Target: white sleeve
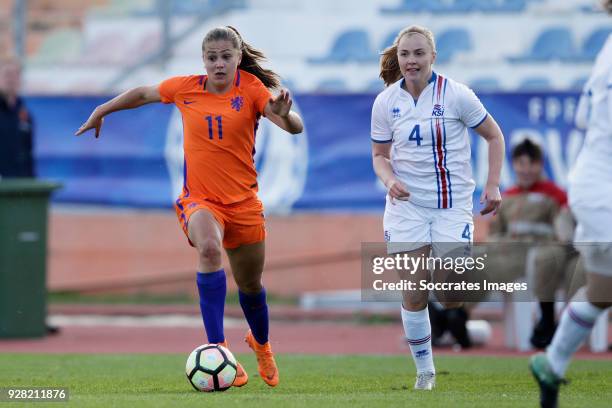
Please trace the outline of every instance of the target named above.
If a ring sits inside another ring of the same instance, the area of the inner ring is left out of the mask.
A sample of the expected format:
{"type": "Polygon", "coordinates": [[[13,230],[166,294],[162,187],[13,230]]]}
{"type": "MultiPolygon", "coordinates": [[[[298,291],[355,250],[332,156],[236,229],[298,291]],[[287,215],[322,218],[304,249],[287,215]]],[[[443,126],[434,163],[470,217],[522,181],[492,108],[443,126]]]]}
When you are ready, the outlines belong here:
{"type": "Polygon", "coordinates": [[[389,119],[385,101],[378,95],[373,105],[371,119],[371,135],[372,141],[381,143],[392,142],[392,130],[389,123],[389,119]]]}
{"type": "Polygon", "coordinates": [[[488,114],[482,103],[472,90],[466,86],[461,84],[457,84],[457,95],[459,119],[467,126],[471,128],[474,128],[480,125],[486,118],[488,114]]]}
{"type": "Polygon", "coordinates": [[[582,130],[586,130],[588,125],[588,119],[590,108],[590,97],[591,99],[590,91],[586,91],[581,94],[576,111],[575,118],[575,124],[577,128],[582,130]]]}
{"type": "MultiPolygon", "coordinates": [[[[610,70],[606,86],[606,93],[607,111],[606,109],[608,121],[612,121],[612,115],[612,70],[610,70]]],[[[587,117],[589,121],[590,119],[592,106],[589,106],[589,111],[587,117]]],[[[589,98],[589,102],[591,102],[591,98],[589,98]]],[[[610,134],[610,132],[607,133],[610,134]]]]}

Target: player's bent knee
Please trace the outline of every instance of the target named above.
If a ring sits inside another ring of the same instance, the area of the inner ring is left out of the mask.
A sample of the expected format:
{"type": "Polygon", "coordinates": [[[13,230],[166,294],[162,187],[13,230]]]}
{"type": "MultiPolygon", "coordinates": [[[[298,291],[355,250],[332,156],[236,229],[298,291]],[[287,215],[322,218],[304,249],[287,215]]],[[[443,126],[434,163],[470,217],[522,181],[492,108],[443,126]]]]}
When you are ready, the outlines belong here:
{"type": "Polygon", "coordinates": [[[253,295],[257,294],[261,292],[263,288],[261,282],[238,282],[237,280],[237,285],[238,287],[241,292],[246,294],[253,295]]]}
{"type": "Polygon", "coordinates": [[[242,293],[249,294],[256,294],[260,293],[263,288],[261,280],[261,276],[251,276],[248,274],[241,273],[238,271],[233,271],[234,278],[239,289],[242,293]]]}
{"type": "Polygon", "coordinates": [[[221,265],[221,248],[220,243],[213,239],[207,239],[202,242],[197,244],[196,248],[198,252],[201,262],[206,265],[221,265]]]}
{"type": "Polygon", "coordinates": [[[403,306],[405,310],[414,312],[416,311],[420,311],[426,308],[427,306],[427,299],[426,297],[422,298],[416,298],[410,297],[412,298],[404,298],[403,301],[403,306]]]}

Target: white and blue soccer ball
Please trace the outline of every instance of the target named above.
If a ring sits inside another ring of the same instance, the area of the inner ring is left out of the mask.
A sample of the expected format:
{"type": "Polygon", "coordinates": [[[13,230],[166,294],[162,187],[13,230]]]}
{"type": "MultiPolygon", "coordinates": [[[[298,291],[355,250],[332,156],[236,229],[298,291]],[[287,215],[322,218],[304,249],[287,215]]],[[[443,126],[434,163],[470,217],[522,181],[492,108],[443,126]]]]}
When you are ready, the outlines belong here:
{"type": "Polygon", "coordinates": [[[191,385],[198,391],[207,392],[220,391],[224,391],[231,387],[236,377],[237,369],[237,363],[235,358],[231,352],[226,348],[217,344],[205,344],[198,347],[192,351],[187,360],[186,367],[186,375],[191,385]]]}

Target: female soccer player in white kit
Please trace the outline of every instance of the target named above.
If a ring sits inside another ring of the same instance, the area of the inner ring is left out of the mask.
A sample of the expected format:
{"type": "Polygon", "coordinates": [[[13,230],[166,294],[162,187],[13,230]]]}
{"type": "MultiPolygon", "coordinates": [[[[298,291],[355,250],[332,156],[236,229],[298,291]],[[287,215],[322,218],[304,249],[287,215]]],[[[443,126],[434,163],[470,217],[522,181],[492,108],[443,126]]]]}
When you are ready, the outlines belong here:
{"type": "MultiPolygon", "coordinates": [[[[583,147],[569,176],[569,206],[577,221],[574,242],[584,261],[587,284],[578,291],[563,311],[558,328],[547,351],[533,356],[530,363],[530,368],[540,387],[540,402],[542,407],[557,407],[559,385],[565,382],[564,377],[570,358],[589,334],[597,318],[612,305],[612,199],[612,107],[612,34],[597,56],[593,70],[586,84],[577,109],[576,126],[587,129],[583,147]]],[[[608,0],[603,3],[608,13],[612,15],[612,0],[608,0]]]]}
{"type": "MultiPolygon", "coordinates": [[[[374,171],[388,191],[383,223],[389,254],[406,253],[410,256],[427,256],[433,244],[435,253],[437,243],[459,243],[463,246],[472,242],[473,229],[472,200],[475,184],[473,180],[470,160],[471,152],[467,127],[471,127],[488,142],[489,167],[488,178],[480,201],[486,204],[481,215],[495,211],[501,203],[499,182],[504,153],[504,139],[500,128],[472,91],[468,87],[432,71],[436,56],[435,42],[430,30],[417,26],[412,26],[400,31],[394,43],[382,53],[380,76],[388,87],[376,97],[372,110],[371,134],[374,171]]],[[[431,329],[427,307],[428,291],[404,291],[401,313],[405,332],[417,370],[415,389],[432,389],[435,385],[435,371],[431,347],[431,329]]],[[[429,276],[423,268],[410,277],[417,282],[429,276]]]]}

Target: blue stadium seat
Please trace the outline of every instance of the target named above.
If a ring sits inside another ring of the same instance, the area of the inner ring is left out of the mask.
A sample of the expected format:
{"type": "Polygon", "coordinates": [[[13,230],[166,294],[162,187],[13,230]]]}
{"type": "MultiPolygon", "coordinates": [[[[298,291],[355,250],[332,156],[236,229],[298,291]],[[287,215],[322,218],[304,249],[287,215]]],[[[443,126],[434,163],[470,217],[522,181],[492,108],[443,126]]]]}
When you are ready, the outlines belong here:
{"type": "Polygon", "coordinates": [[[490,3],[483,0],[455,0],[454,2],[447,4],[445,11],[450,13],[457,12],[469,12],[479,10],[486,4],[484,3],[490,3]]]}
{"type": "MultiPolygon", "coordinates": [[[[473,47],[470,35],[468,31],[462,28],[456,28],[443,32],[440,36],[436,38],[437,48],[437,62],[442,63],[448,62],[456,52],[466,51],[470,51],[473,47]]],[[[387,36],[380,45],[379,50],[381,51],[393,44],[395,38],[401,29],[402,28],[389,32],[387,36]]]]}
{"type": "Polygon", "coordinates": [[[500,83],[498,78],[492,77],[481,77],[483,78],[478,78],[470,82],[470,86],[473,90],[477,91],[495,91],[500,89],[500,83]]]}
{"type": "Polygon", "coordinates": [[[390,31],[381,43],[378,51],[382,51],[386,48],[392,45],[397,35],[403,28],[404,27],[391,31],[390,31]]]}
{"type": "Polygon", "coordinates": [[[564,27],[552,27],[542,31],[536,39],[529,53],[521,57],[513,57],[508,59],[513,62],[547,62],[553,60],[569,61],[575,59],[578,55],[575,48],[572,34],[568,28],[564,27]]]}
{"type": "Polygon", "coordinates": [[[421,12],[430,11],[430,1],[426,0],[402,0],[397,6],[387,7],[380,8],[381,13],[392,14],[390,13],[405,12],[411,12],[416,13],[421,12]]]}
{"type": "Polygon", "coordinates": [[[525,10],[527,1],[525,0],[505,0],[501,3],[497,4],[496,2],[486,1],[487,4],[484,7],[484,11],[503,12],[520,12],[525,10]]]}
{"type": "Polygon", "coordinates": [[[612,32],[612,27],[602,27],[595,30],[588,36],[583,45],[580,56],[581,59],[590,60],[594,60],[599,52],[602,48],[607,39],[612,32]]]}
{"type": "Polygon", "coordinates": [[[523,91],[541,91],[550,90],[552,87],[550,81],[547,77],[530,77],[523,80],[519,85],[519,89],[523,91]]]}
{"type": "Polygon", "coordinates": [[[366,31],[359,29],[345,31],[339,34],[334,43],[330,52],[326,57],[318,58],[309,58],[308,62],[315,63],[335,63],[358,62],[371,62],[376,60],[377,56],[371,49],[369,37],[366,31]]]}
{"type": "Polygon", "coordinates": [[[467,13],[476,11],[495,12],[509,12],[524,11],[527,0],[505,0],[501,1],[479,0],[455,0],[451,2],[420,0],[404,0],[396,6],[380,8],[381,13],[386,14],[401,12],[404,13],[416,13],[423,12],[434,13],[438,12],[445,13],[467,13]]]}
{"type": "Polygon", "coordinates": [[[336,78],[327,78],[329,79],[324,79],[317,85],[316,90],[317,92],[332,93],[338,92],[340,93],[349,91],[348,90],[347,86],[344,80],[336,78]]]}
{"type": "Polygon", "coordinates": [[[450,29],[444,32],[438,37],[436,42],[437,54],[437,62],[442,64],[450,61],[456,53],[464,51],[470,51],[473,47],[469,32],[463,28],[453,28],[455,29],[450,29]]]}
{"type": "Polygon", "coordinates": [[[238,8],[246,8],[246,1],[242,0],[183,0],[179,1],[171,1],[171,10],[173,15],[200,15],[206,13],[220,12],[221,11],[238,8]]]}

